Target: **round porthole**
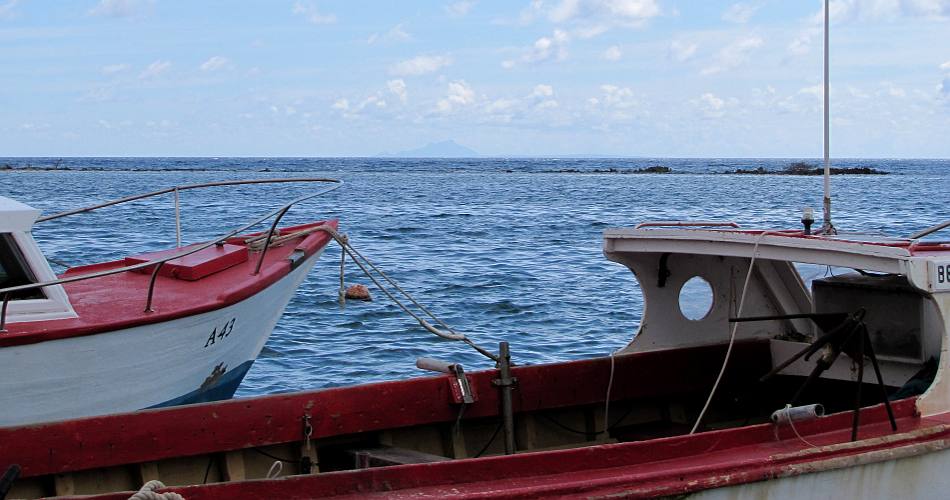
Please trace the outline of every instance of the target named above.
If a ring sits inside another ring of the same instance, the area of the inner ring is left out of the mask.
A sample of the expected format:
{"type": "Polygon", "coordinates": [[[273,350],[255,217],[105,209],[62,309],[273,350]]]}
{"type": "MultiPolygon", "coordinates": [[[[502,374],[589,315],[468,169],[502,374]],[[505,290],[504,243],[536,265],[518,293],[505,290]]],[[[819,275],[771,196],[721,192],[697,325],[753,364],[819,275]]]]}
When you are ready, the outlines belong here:
{"type": "Polygon", "coordinates": [[[713,301],[713,292],[711,286],[708,281],[698,276],[694,276],[684,283],[679,294],[679,307],[681,312],[684,317],[690,320],[701,320],[710,312],[713,301]]]}

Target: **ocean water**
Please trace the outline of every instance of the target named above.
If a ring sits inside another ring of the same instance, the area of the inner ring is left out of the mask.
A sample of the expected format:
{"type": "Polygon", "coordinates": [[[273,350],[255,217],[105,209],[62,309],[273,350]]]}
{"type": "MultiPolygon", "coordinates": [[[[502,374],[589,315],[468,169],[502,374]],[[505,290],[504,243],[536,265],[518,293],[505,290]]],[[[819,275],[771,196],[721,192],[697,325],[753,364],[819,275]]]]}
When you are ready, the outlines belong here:
{"type": "MultiPolygon", "coordinates": [[[[821,210],[821,177],[721,174],[739,168],[783,169],[795,159],[396,159],[374,158],[309,159],[287,158],[0,158],[0,193],[51,213],[137,193],[176,185],[247,178],[328,177],[344,180],[342,188],[293,208],[285,219],[288,224],[336,217],[352,244],[458,331],[493,351],[501,340],[509,341],[515,363],[532,364],[605,355],[631,341],[641,318],[642,300],[632,272],[603,258],[601,237],[605,227],[631,226],[645,220],[696,219],[734,220],[747,228],[798,228],[803,206],[821,210]],[[672,174],[633,174],[620,172],[658,165],[671,167],[672,174]]],[[[413,367],[416,357],[429,356],[463,363],[468,370],[491,367],[491,362],[461,343],[442,340],[425,331],[373,289],[374,302],[349,302],[342,310],[337,303],[339,249],[334,244],[324,255],[297,293],[238,392],[238,397],[337,386],[424,374],[413,367]]],[[[835,166],[868,166],[890,172],[881,176],[840,175],[833,178],[835,224],[841,230],[904,236],[950,218],[950,160],[835,160],[835,166]]],[[[39,224],[33,233],[48,256],[74,266],[174,246],[173,198],[166,196],[39,224]]],[[[313,185],[259,185],[182,192],[183,236],[188,243],[222,234],[313,189],[313,185]]],[[[346,283],[370,283],[353,264],[347,264],[346,283]]]]}

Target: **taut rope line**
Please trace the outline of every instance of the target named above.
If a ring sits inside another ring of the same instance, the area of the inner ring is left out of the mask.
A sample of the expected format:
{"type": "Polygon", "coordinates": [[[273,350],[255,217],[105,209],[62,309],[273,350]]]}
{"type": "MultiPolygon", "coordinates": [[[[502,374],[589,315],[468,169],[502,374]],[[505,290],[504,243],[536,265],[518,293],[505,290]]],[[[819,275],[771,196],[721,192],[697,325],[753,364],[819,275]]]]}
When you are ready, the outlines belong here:
{"type": "MultiPolygon", "coordinates": [[[[324,224],[271,238],[268,246],[275,246],[296,238],[320,231],[325,232],[341,246],[341,248],[371,281],[381,291],[402,310],[418,322],[423,328],[437,336],[444,339],[464,342],[483,355],[498,363],[498,356],[479,346],[465,335],[456,331],[417,300],[371,261],[363,255],[350,244],[347,236],[340,233],[330,225],[324,224]],[[440,330],[424,318],[414,312],[380,282],[372,273],[374,272],[426,315],[445,330],[440,330]]],[[[246,239],[247,248],[253,251],[263,250],[267,237],[266,233],[246,239]]],[[[343,290],[343,260],[341,256],[340,302],[344,304],[345,298],[343,290]]]]}

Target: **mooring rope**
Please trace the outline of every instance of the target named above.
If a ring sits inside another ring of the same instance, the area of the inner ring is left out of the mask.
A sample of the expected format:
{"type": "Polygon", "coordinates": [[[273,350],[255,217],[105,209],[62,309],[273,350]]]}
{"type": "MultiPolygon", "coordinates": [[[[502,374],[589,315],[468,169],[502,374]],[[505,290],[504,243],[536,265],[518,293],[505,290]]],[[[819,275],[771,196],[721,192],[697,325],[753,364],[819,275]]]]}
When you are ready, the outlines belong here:
{"type": "Polygon", "coordinates": [[[136,493],[129,497],[129,500],[184,500],[183,496],[177,493],[173,492],[158,493],[154,490],[162,489],[167,486],[159,480],[150,480],[143,485],[136,493]]]}
{"type": "MultiPolygon", "coordinates": [[[[729,363],[736,337],[739,322],[734,322],[732,327],[729,341],[725,356],[718,375],[702,409],[697,418],[689,434],[695,434],[700,425],[714,397],[729,363]]],[[[759,246],[760,243],[764,237],[769,234],[782,234],[776,232],[764,231],[755,238],[748,270],[744,282],[735,316],[740,318],[751,277],[753,272],[759,246]]]]}
{"type": "MultiPolygon", "coordinates": [[[[290,240],[308,235],[320,231],[325,232],[340,245],[343,253],[349,255],[351,259],[372,282],[383,293],[403,311],[414,319],[425,329],[436,336],[449,340],[464,342],[481,354],[494,361],[498,362],[498,356],[479,346],[465,335],[457,332],[449,325],[418,301],[370,260],[353,247],[346,235],[341,234],[333,227],[327,224],[320,225],[271,238],[269,246],[275,246],[290,240]],[[442,327],[441,330],[413,311],[389,290],[373,273],[377,274],[386,282],[433,321],[442,327]]],[[[250,250],[255,251],[262,250],[267,242],[267,234],[250,237],[245,242],[250,250]]],[[[340,300],[342,306],[345,302],[345,296],[343,276],[345,256],[341,255],[340,300]]]]}

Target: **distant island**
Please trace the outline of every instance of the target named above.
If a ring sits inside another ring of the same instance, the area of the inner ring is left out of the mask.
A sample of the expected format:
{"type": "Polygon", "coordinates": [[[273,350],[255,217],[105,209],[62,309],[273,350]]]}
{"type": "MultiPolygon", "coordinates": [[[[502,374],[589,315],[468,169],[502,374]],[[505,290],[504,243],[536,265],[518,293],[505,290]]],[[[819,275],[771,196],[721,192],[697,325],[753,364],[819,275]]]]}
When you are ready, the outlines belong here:
{"type": "Polygon", "coordinates": [[[431,143],[419,148],[392,153],[381,153],[376,156],[384,157],[421,158],[472,158],[481,156],[478,152],[457,143],[453,140],[446,140],[444,141],[431,143]]]}

